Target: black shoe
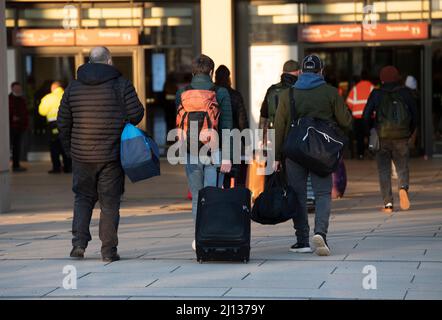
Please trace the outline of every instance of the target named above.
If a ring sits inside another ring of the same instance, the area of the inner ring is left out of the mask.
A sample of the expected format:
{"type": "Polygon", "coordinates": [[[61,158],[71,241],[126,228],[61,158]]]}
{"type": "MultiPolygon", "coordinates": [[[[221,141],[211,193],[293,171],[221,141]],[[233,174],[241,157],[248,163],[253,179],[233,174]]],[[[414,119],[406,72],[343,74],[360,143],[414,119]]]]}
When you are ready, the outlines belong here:
{"type": "Polygon", "coordinates": [[[63,169],[63,172],[67,174],[68,174],[72,173],[72,169],[68,168],[69,169],[63,169]]]}
{"type": "Polygon", "coordinates": [[[21,167],[14,167],[13,170],[13,172],[26,172],[27,170],[27,168],[21,167]]]}
{"type": "Polygon", "coordinates": [[[309,243],[300,243],[298,242],[290,247],[289,251],[291,252],[298,253],[311,253],[313,252],[311,248],[309,243]]]}
{"type": "Polygon", "coordinates": [[[78,246],[74,246],[70,254],[70,256],[71,258],[82,259],[84,258],[85,248],[80,247],[78,246]]]}
{"type": "Polygon", "coordinates": [[[107,257],[103,256],[102,259],[103,262],[113,262],[118,261],[120,260],[120,256],[116,253],[111,256],[107,257]]]}
{"type": "Polygon", "coordinates": [[[314,245],[316,249],[315,253],[320,256],[329,256],[330,254],[330,250],[327,243],[326,239],[326,235],[321,233],[316,233],[315,236],[313,236],[312,240],[314,245]]]}
{"type": "Polygon", "coordinates": [[[48,174],[61,174],[61,170],[57,170],[53,169],[49,171],[48,170],[48,174]]]}

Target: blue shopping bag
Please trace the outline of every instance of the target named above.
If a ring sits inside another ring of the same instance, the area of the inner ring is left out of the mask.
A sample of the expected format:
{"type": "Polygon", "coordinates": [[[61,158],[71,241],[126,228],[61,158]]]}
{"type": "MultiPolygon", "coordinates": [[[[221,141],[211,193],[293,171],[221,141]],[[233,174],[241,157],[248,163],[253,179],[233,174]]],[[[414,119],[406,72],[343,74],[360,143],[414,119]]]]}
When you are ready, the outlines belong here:
{"type": "Polygon", "coordinates": [[[144,131],[129,123],[127,123],[124,128],[121,138],[121,163],[125,173],[132,182],[136,182],[160,175],[160,171],[159,150],[158,146],[152,138],[147,135],[144,131]]]}

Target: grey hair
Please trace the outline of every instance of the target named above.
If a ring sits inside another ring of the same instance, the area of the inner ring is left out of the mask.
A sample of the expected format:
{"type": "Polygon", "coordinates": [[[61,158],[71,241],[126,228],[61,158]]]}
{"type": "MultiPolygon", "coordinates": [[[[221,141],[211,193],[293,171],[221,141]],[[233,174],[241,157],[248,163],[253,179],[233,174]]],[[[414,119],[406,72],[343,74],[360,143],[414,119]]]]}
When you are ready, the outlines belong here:
{"type": "Polygon", "coordinates": [[[107,64],[111,58],[111,54],[108,48],[101,46],[97,47],[95,47],[91,49],[89,56],[89,59],[90,63],[102,63],[107,64]]]}

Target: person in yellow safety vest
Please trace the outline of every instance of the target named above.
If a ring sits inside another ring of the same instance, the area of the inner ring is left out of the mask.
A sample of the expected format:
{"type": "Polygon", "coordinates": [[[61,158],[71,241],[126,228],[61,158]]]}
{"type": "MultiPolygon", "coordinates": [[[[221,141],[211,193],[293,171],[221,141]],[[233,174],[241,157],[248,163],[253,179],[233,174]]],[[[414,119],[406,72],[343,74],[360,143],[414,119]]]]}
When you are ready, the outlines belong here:
{"type": "Polygon", "coordinates": [[[65,152],[60,141],[57,125],[57,116],[60,104],[64,91],[59,81],[54,81],[51,86],[51,92],[43,97],[39,106],[38,109],[40,115],[46,117],[48,123],[48,127],[50,139],[49,143],[52,165],[53,166],[52,170],[48,171],[49,174],[58,174],[62,172],[62,168],[60,160],[60,155],[63,159],[63,171],[66,173],[72,173],[72,161],[65,152]]]}
{"type": "Polygon", "coordinates": [[[374,86],[369,80],[368,72],[364,70],[361,73],[361,79],[350,91],[346,101],[348,106],[352,113],[354,120],[354,134],[357,144],[357,149],[358,159],[362,160],[364,158],[365,146],[365,125],[363,117],[363,112],[367,102],[369,96],[371,92],[374,88],[374,86]]]}

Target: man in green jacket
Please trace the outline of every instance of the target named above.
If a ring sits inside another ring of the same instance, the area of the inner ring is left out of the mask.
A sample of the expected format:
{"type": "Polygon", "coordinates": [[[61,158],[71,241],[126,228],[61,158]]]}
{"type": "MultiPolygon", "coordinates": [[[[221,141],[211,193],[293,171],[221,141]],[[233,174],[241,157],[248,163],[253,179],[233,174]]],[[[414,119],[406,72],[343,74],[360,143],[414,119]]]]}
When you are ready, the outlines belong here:
{"type": "MultiPolygon", "coordinates": [[[[189,152],[187,155],[187,163],[185,168],[189,186],[192,196],[192,213],[195,223],[196,219],[198,200],[198,193],[203,187],[212,186],[216,186],[217,178],[217,168],[220,167],[220,173],[229,173],[232,167],[231,156],[231,150],[221,150],[217,156],[212,153],[212,157],[219,159],[218,163],[205,164],[200,157],[189,152]]],[[[209,57],[205,55],[200,55],[192,61],[192,71],[193,77],[190,85],[190,89],[201,90],[209,90],[215,87],[212,79],[215,65],[213,60],[209,57]]],[[[218,134],[221,139],[223,129],[232,130],[233,125],[231,101],[230,96],[226,88],[218,87],[216,90],[216,100],[220,109],[220,114],[218,126],[218,134]]],[[[178,109],[182,101],[181,96],[187,88],[182,88],[176,94],[176,98],[175,102],[178,109]]],[[[223,174],[220,174],[219,181],[225,180],[223,174]]],[[[192,243],[192,249],[195,250],[195,239],[192,243]]]]}
{"type": "MultiPolygon", "coordinates": [[[[317,55],[307,55],[302,62],[302,72],[294,86],[293,90],[295,105],[295,118],[310,117],[337,122],[342,129],[347,130],[351,128],[352,122],[352,115],[335,87],[326,84],[323,77],[323,63],[317,55]]],[[[290,248],[291,252],[307,253],[312,252],[309,242],[309,236],[310,228],[308,223],[307,206],[307,194],[306,187],[309,170],[297,163],[287,158],[284,162],[289,185],[295,190],[298,200],[297,217],[294,221],[294,227],[296,231],[297,243],[290,248]]],[[[323,256],[328,256],[330,252],[326,239],[328,229],[331,206],[332,174],[322,178],[311,171],[312,185],[316,200],[315,223],[313,242],[316,248],[316,254],[323,256]]],[[[275,119],[275,157],[274,170],[278,170],[282,157],[282,146],[289,132],[291,121],[290,89],[286,89],[281,95],[275,119]]]]}

